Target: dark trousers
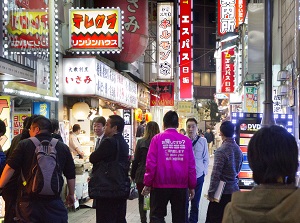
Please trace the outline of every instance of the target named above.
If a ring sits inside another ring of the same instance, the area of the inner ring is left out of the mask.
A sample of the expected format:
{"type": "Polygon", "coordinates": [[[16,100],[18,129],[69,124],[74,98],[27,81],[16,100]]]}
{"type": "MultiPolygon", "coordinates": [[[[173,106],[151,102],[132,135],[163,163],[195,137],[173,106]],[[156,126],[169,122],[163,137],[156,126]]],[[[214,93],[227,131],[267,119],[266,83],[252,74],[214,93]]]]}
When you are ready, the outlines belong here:
{"type": "Polygon", "coordinates": [[[139,207],[139,211],[141,223],[147,223],[147,211],[144,210],[144,196],[142,195],[141,194],[142,191],[144,186],[143,184],[138,184],[137,182],[137,187],[139,195],[138,199],[139,207]]]}
{"type": "Polygon", "coordinates": [[[16,212],[19,219],[18,223],[19,222],[24,223],[29,223],[27,222],[34,223],[67,223],[68,221],[68,215],[67,210],[64,205],[64,204],[61,199],[57,199],[53,200],[44,200],[18,201],[17,204],[17,208],[16,212]]]}
{"type": "Polygon", "coordinates": [[[206,219],[206,223],[221,223],[222,221],[223,216],[225,208],[225,207],[231,200],[231,194],[223,194],[219,203],[215,202],[209,202],[206,219]]]}
{"type": "Polygon", "coordinates": [[[100,199],[96,199],[96,222],[99,223],[126,223],[126,213],[127,199],[122,199],[106,198],[102,198],[100,199]]]}
{"type": "Polygon", "coordinates": [[[14,192],[6,193],[3,192],[2,196],[5,202],[5,213],[4,222],[7,223],[15,223],[14,219],[16,216],[16,208],[17,194],[15,190],[14,192]]]}
{"type": "Polygon", "coordinates": [[[187,193],[187,189],[183,188],[155,188],[151,191],[150,198],[150,223],[165,223],[165,219],[164,219],[167,214],[167,205],[170,200],[171,205],[172,219],[172,223],[183,223],[185,222],[186,214],[186,205],[187,193]]]}
{"type": "MultiPolygon", "coordinates": [[[[188,215],[186,217],[186,223],[196,223],[198,222],[199,208],[199,204],[201,196],[203,184],[204,183],[204,179],[205,175],[203,174],[201,177],[197,178],[197,184],[195,190],[195,195],[193,199],[191,201],[190,217],[188,219],[188,215]]],[[[186,211],[188,214],[189,203],[188,199],[187,198],[187,204],[186,211]]]]}

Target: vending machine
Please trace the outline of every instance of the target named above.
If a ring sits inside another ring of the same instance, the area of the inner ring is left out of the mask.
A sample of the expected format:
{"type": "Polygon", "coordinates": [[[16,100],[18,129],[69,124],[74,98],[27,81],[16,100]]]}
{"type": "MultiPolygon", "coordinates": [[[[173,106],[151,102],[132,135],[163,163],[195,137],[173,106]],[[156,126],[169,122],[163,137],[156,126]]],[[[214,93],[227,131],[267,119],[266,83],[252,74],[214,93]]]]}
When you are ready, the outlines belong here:
{"type": "MultiPolygon", "coordinates": [[[[247,153],[247,147],[250,140],[254,133],[261,128],[262,113],[237,113],[235,112],[231,114],[231,119],[232,123],[236,126],[235,139],[241,150],[243,154],[243,161],[241,170],[239,174],[239,187],[242,189],[250,189],[254,186],[254,182],[252,178],[252,172],[248,162],[247,153]]],[[[281,126],[287,129],[287,131],[294,135],[294,129],[293,116],[286,114],[274,114],[274,117],[276,124],[281,126]]]]}

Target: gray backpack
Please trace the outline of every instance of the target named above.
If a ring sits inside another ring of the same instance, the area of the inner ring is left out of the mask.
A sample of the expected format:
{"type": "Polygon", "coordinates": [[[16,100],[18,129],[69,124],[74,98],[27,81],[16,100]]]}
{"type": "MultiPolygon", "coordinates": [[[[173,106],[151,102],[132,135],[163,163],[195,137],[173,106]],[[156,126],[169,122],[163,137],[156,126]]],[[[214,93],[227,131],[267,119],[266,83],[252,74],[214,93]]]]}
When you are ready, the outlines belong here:
{"type": "Polygon", "coordinates": [[[57,152],[55,147],[59,139],[52,138],[51,142],[47,140],[39,141],[36,137],[32,137],[28,138],[36,145],[35,153],[28,179],[25,179],[22,172],[21,175],[22,179],[25,190],[29,195],[42,196],[59,196],[63,185],[63,180],[61,171],[59,165],[57,161],[57,152]]]}

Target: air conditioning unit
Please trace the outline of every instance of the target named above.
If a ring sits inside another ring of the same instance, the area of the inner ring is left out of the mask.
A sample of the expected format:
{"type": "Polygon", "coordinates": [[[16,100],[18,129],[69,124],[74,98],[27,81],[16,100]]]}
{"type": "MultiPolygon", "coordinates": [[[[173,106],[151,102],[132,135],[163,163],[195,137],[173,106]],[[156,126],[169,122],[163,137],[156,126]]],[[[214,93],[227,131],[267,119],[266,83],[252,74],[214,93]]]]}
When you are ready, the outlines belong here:
{"type": "Polygon", "coordinates": [[[283,96],[287,95],[288,91],[288,86],[285,84],[283,84],[279,86],[278,87],[277,95],[279,96],[283,96]]]}
{"type": "Polygon", "coordinates": [[[277,80],[280,81],[285,81],[289,79],[289,71],[285,70],[281,70],[283,71],[279,71],[277,75],[277,80]]]}

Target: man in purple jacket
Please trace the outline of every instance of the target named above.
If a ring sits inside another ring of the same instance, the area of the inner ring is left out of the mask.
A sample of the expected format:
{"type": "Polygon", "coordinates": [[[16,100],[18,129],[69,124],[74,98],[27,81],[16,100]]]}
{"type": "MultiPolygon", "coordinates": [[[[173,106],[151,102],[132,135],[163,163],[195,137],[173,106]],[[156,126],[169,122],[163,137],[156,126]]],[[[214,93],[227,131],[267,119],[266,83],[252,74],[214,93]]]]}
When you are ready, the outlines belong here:
{"type": "Polygon", "coordinates": [[[175,111],[168,111],[163,118],[163,122],[165,131],[153,137],[149,149],[146,162],[146,172],[144,176],[144,182],[145,186],[142,192],[143,196],[150,193],[150,219],[151,223],[164,223],[167,210],[167,205],[170,200],[172,207],[172,223],[181,223],[185,222],[186,217],[186,196],[189,196],[189,200],[193,198],[195,193],[194,189],[196,186],[196,176],[195,161],[193,153],[191,140],[185,136],[177,132],[178,124],[179,126],[178,115],[175,111]]]}

